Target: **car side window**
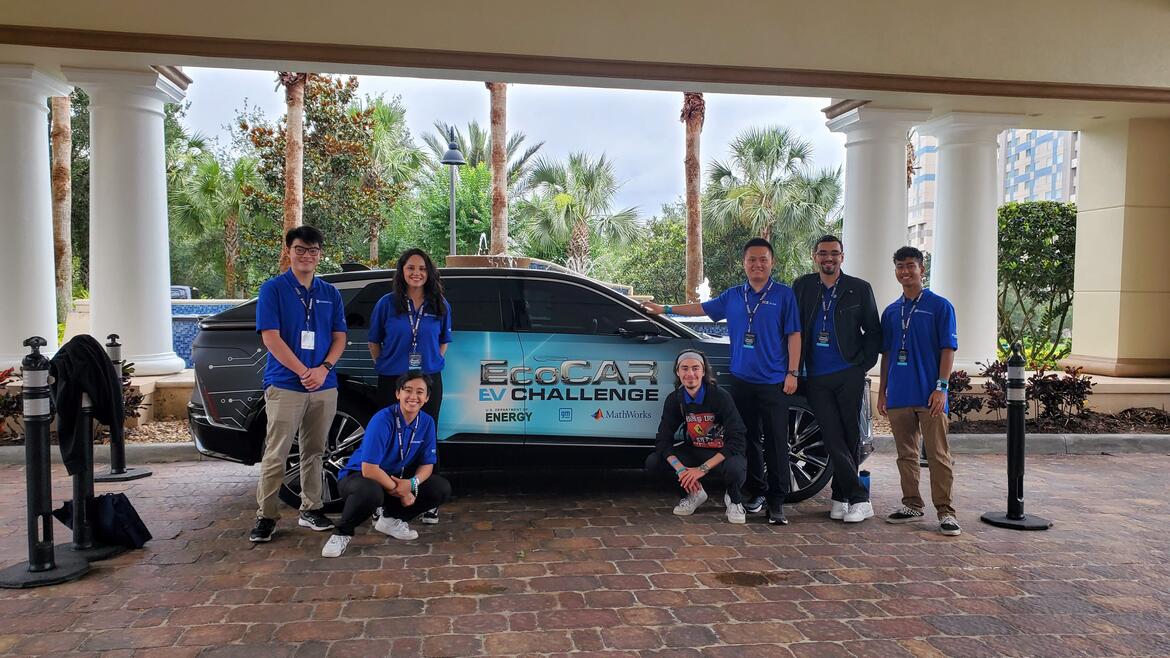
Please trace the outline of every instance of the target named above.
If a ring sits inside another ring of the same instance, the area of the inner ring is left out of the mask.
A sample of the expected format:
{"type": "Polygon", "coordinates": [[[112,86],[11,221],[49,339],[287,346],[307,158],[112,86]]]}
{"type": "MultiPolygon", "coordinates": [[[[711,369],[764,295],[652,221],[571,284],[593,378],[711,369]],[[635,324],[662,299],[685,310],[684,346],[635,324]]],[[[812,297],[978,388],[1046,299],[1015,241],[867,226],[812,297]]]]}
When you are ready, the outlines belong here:
{"type": "Polygon", "coordinates": [[[392,280],[372,282],[360,289],[351,298],[349,290],[343,290],[342,295],[346,311],[346,323],[349,330],[368,330],[374,307],[379,299],[392,290],[392,280]]]}
{"type": "Polygon", "coordinates": [[[523,317],[518,324],[521,331],[570,334],[615,335],[621,327],[628,329],[645,323],[644,318],[632,310],[611,299],[585,287],[566,282],[539,280],[523,280],[521,284],[522,300],[520,307],[523,317]]]}
{"type": "Polygon", "coordinates": [[[444,277],[443,282],[445,295],[452,311],[452,329],[456,331],[481,331],[496,332],[505,331],[505,327],[503,314],[504,310],[501,300],[501,287],[507,284],[504,278],[476,277],[444,277]]]}

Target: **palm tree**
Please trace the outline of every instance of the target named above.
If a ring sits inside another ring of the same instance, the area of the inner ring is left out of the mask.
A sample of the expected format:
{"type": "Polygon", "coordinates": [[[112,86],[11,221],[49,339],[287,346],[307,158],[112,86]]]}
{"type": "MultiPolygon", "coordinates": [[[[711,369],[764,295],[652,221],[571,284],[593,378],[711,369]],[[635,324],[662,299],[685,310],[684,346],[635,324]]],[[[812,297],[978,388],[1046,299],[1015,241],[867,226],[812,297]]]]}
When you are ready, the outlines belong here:
{"type": "Polygon", "coordinates": [[[72,136],[71,125],[71,101],[69,96],[51,97],[51,171],[52,209],[55,261],[55,280],[58,324],[65,322],[72,303],[72,286],[71,187],[72,136]]]}
{"type": "Polygon", "coordinates": [[[415,146],[405,120],[405,108],[395,99],[388,102],[381,96],[370,99],[367,108],[355,107],[353,113],[369,111],[372,119],[372,134],[370,142],[370,166],[363,172],[361,184],[366,190],[375,193],[381,198],[383,207],[377,212],[370,214],[367,221],[367,238],[369,242],[369,256],[371,263],[376,265],[379,261],[379,237],[390,211],[400,197],[410,189],[425,159],[421,151],[415,146]]]}
{"type": "MultiPolygon", "coordinates": [[[[453,130],[455,134],[455,142],[464,156],[468,166],[473,168],[481,163],[491,163],[491,133],[483,129],[476,121],[469,122],[466,136],[459,128],[437,121],[434,125],[436,133],[422,135],[422,139],[434,156],[431,166],[435,168],[441,168],[438,162],[447,150],[449,131],[453,130]]],[[[527,136],[519,131],[507,136],[505,148],[508,163],[507,168],[509,191],[512,196],[518,196],[526,192],[527,174],[531,165],[531,160],[542,147],[544,142],[522,149],[527,136]]]]}
{"type": "Polygon", "coordinates": [[[740,133],[731,144],[730,161],[713,161],[709,167],[706,210],[716,224],[740,223],[764,239],[782,236],[803,236],[821,224],[838,203],[841,192],[840,169],[815,171],[811,169],[812,145],[785,127],[750,128],[740,133]]]}
{"type": "Polygon", "coordinates": [[[490,95],[491,152],[490,157],[492,176],[492,202],[491,241],[489,254],[502,254],[506,252],[508,240],[508,226],[507,222],[508,202],[507,189],[508,187],[506,137],[507,84],[498,82],[485,82],[490,95]]]}
{"type": "MultiPolygon", "coordinates": [[[[282,234],[303,224],[303,160],[304,148],[303,139],[305,87],[308,77],[307,73],[287,72],[278,72],[278,86],[283,86],[286,91],[286,122],[284,176],[285,187],[283,202],[283,229],[282,234]]],[[[291,265],[287,247],[282,246],[279,268],[282,273],[291,265]]]]}
{"type": "Polygon", "coordinates": [[[542,158],[536,161],[529,176],[529,183],[535,191],[533,198],[522,202],[522,213],[525,218],[524,237],[539,249],[552,250],[556,244],[568,241],[565,265],[576,272],[587,273],[591,265],[590,240],[593,236],[612,242],[625,243],[638,238],[641,233],[637,208],[628,208],[612,213],[613,199],[620,186],[611,163],[604,154],[594,161],[585,153],[574,153],[563,163],[542,158]]]}
{"type": "Polygon", "coordinates": [[[224,259],[224,288],[229,298],[234,298],[238,291],[237,264],[240,252],[240,224],[252,221],[247,202],[253,189],[261,185],[257,171],[258,161],[250,157],[241,157],[226,169],[211,152],[203,152],[195,161],[192,171],[172,189],[169,201],[171,219],[180,230],[207,242],[209,248],[221,236],[224,259]]]}
{"type": "Polygon", "coordinates": [[[686,152],[684,160],[687,214],[685,296],[688,302],[699,302],[698,288],[703,277],[703,261],[702,230],[700,206],[700,138],[705,116],[705,101],[701,93],[693,92],[684,92],[684,99],[680,119],[686,126],[685,133],[686,152]]]}

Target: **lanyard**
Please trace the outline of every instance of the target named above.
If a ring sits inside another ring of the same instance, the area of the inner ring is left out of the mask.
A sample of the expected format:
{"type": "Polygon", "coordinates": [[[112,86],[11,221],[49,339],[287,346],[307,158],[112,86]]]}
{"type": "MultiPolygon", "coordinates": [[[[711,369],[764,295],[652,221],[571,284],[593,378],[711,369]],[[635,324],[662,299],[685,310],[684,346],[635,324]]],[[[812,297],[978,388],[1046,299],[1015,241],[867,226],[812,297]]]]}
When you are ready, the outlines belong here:
{"type": "Polygon", "coordinates": [[[417,340],[419,327],[425,310],[426,302],[424,301],[422,305],[415,312],[413,301],[408,298],[409,320],[412,336],[411,351],[417,351],[417,340]]]}
{"type": "Polygon", "coordinates": [[[821,281],[822,288],[821,303],[823,313],[822,318],[822,331],[828,331],[829,321],[829,313],[837,299],[837,290],[840,283],[840,278],[836,281],[831,289],[827,289],[821,281]],[[831,290],[831,295],[827,304],[824,298],[824,290],[831,290]]]}
{"type": "Polygon", "coordinates": [[[295,285],[290,282],[289,284],[297,295],[298,299],[305,308],[305,328],[308,329],[312,326],[310,323],[312,310],[315,302],[312,293],[311,286],[308,292],[308,301],[305,300],[305,295],[301,290],[303,286],[295,285]]]}
{"type": "Polygon", "coordinates": [[[913,314],[922,296],[922,291],[915,299],[911,307],[909,315],[905,315],[906,298],[903,296],[900,309],[901,333],[901,349],[905,351],[906,341],[913,314]]]}
{"type": "Polygon", "coordinates": [[[752,324],[756,313],[762,304],[767,294],[772,286],[773,281],[769,279],[768,284],[761,293],[761,295],[754,307],[750,306],[748,300],[748,292],[750,288],[750,283],[744,283],[744,301],[747,312],[747,318],[748,322],[747,331],[750,333],[752,329],[752,324]]]}
{"type": "Polygon", "coordinates": [[[398,446],[400,473],[399,478],[403,477],[406,465],[405,460],[406,452],[404,441],[404,429],[410,429],[412,439],[416,434],[420,416],[416,416],[415,421],[411,424],[403,425],[404,418],[401,415],[400,408],[396,406],[394,412],[394,418],[395,430],[398,446]]]}

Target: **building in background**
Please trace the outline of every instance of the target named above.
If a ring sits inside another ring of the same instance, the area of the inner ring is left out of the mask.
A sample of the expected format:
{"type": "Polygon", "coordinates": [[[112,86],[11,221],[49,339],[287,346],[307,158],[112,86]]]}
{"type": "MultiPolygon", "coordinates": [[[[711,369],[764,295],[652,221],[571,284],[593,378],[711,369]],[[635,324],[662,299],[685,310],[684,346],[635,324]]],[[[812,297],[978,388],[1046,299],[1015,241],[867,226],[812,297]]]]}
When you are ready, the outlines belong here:
{"type": "MultiPolygon", "coordinates": [[[[1050,200],[1075,202],[1077,189],[1078,149],[1078,132],[1014,129],[1005,131],[999,135],[998,168],[1000,202],[1050,200]]],[[[908,196],[907,243],[928,252],[933,248],[934,216],[936,188],[938,143],[935,138],[921,135],[914,131],[909,139],[915,154],[915,170],[908,196]]]]}

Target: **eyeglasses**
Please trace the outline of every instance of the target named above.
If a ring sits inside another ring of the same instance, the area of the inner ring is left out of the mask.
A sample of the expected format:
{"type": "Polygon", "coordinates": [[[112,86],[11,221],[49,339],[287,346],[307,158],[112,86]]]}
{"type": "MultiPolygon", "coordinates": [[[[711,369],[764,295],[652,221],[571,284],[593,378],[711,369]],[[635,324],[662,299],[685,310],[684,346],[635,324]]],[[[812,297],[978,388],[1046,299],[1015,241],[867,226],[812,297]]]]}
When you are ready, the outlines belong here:
{"type": "Polygon", "coordinates": [[[817,257],[828,257],[837,258],[843,255],[843,251],[827,251],[819,250],[821,251],[816,251],[814,255],[817,257]]]}
{"type": "Polygon", "coordinates": [[[318,247],[305,247],[298,245],[293,247],[293,250],[296,255],[301,256],[308,254],[315,257],[320,255],[322,250],[318,247]]]}

